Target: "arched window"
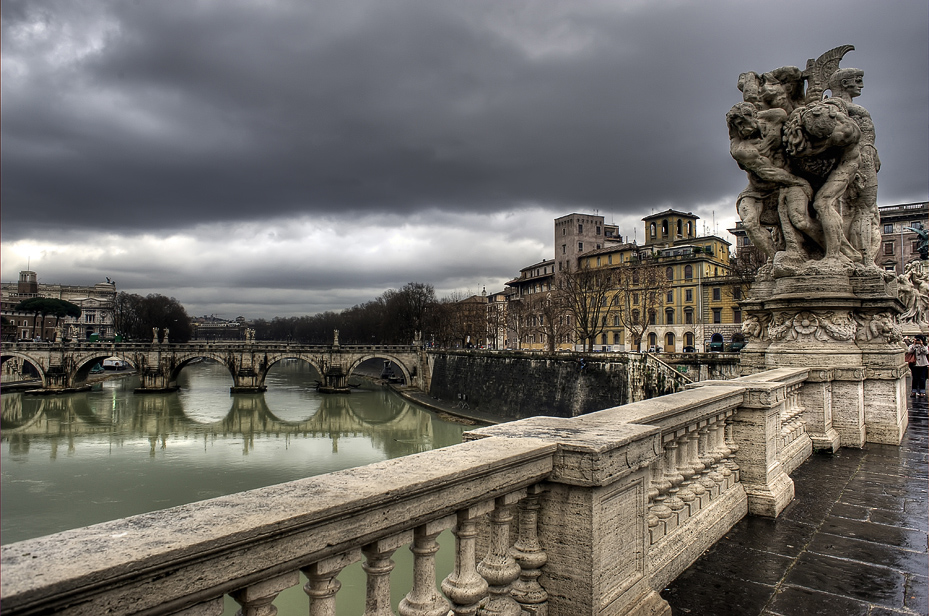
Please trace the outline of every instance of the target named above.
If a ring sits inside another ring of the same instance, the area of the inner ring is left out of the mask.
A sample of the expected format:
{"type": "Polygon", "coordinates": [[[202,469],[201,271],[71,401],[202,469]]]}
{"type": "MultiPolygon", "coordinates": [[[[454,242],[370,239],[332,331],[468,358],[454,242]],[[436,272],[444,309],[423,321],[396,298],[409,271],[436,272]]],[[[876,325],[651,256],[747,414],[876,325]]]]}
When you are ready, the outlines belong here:
{"type": "Polygon", "coordinates": [[[656,347],[657,345],[657,335],[654,333],[650,333],[648,337],[649,343],[649,347],[656,347]]]}
{"type": "Polygon", "coordinates": [[[616,345],[620,344],[621,337],[619,332],[614,332],[613,335],[613,344],[616,345]]]}
{"type": "Polygon", "coordinates": [[[673,281],[674,277],[674,272],[673,267],[668,267],[666,270],[666,276],[669,281],[673,281]]]}
{"type": "Polygon", "coordinates": [[[694,334],[689,332],[684,334],[684,345],[686,346],[690,346],[690,347],[694,346],[694,334]]]}
{"type": "Polygon", "coordinates": [[[682,221],[678,218],[676,225],[677,230],[677,234],[678,236],[682,236],[682,221]]]}
{"type": "Polygon", "coordinates": [[[666,309],[666,324],[671,325],[675,324],[674,323],[674,309],[668,308],[670,309],[666,309]]]}
{"type": "Polygon", "coordinates": [[[657,230],[656,223],[652,222],[650,225],[650,236],[654,238],[657,234],[657,230]]]}
{"type": "Polygon", "coordinates": [[[666,219],[662,221],[662,236],[667,236],[669,231],[669,227],[668,220],[667,221],[666,219]]]}
{"type": "Polygon", "coordinates": [[[693,277],[693,267],[690,265],[686,265],[684,268],[684,278],[687,279],[692,279],[693,277]]]}
{"type": "Polygon", "coordinates": [[[688,221],[686,225],[687,235],[689,237],[693,235],[692,226],[692,222],[688,221]]]}
{"type": "Polygon", "coordinates": [[[674,333],[668,332],[665,336],[665,352],[674,352],[675,337],[674,333]]]}

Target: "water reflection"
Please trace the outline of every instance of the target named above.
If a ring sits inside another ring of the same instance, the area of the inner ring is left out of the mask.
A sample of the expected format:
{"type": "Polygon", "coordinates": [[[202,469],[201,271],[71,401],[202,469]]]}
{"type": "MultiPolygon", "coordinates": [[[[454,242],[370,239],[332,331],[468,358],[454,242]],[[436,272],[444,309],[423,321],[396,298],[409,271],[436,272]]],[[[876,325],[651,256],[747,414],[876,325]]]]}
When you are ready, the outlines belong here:
{"type": "Polygon", "coordinates": [[[231,377],[224,366],[200,362],[184,369],[179,379],[180,392],[165,394],[133,394],[140,381],[134,376],[105,382],[96,390],[70,395],[33,397],[15,393],[2,395],[0,464],[2,507],[0,535],[5,543],[134,514],[415,453],[460,442],[463,426],[439,420],[435,415],[383,389],[359,391],[346,395],[319,395],[314,387],[317,376],[296,363],[278,365],[269,376],[268,393],[230,396],[231,377]]]}

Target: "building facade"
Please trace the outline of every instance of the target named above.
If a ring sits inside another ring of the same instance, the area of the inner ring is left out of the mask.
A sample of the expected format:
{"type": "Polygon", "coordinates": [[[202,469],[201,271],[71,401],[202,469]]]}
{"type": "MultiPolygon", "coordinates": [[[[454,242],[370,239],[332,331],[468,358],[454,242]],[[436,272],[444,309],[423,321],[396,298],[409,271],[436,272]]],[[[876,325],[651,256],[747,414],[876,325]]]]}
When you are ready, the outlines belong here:
{"type": "Polygon", "coordinates": [[[898,274],[903,274],[905,265],[920,258],[918,250],[919,236],[913,229],[929,229],[929,202],[923,202],[879,207],[881,222],[881,248],[875,256],[875,263],[884,270],[898,274]]]}
{"type": "Polygon", "coordinates": [[[5,323],[3,335],[4,341],[41,339],[54,341],[58,335],[53,319],[47,319],[42,332],[42,318],[31,314],[16,312],[15,307],[22,301],[36,297],[65,300],[79,306],[82,312],[80,317],[62,319],[59,324],[60,335],[65,338],[89,339],[94,336],[104,339],[115,338],[115,325],[116,285],[111,281],[98,283],[92,286],[83,286],[39,283],[36,272],[29,270],[20,271],[18,283],[0,283],[0,310],[5,320],[15,324],[15,330],[5,323]]]}

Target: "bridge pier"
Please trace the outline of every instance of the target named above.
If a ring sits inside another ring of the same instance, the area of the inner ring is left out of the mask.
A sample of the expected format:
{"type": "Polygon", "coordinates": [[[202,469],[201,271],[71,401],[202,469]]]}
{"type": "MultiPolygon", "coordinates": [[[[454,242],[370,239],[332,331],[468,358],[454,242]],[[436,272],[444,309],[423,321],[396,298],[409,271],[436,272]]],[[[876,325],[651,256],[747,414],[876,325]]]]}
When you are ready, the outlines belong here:
{"type": "Polygon", "coordinates": [[[325,369],[323,373],[323,381],[317,390],[321,393],[350,393],[350,388],[348,382],[348,375],[340,364],[325,369]]]}
{"type": "Polygon", "coordinates": [[[254,370],[248,369],[238,370],[234,375],[234,384],[230,391],[231,394],[244,393],[261,393],[266,391],[268,387],[261,383],[260,377],[254,370]]]}
{"type": "Polygon", "coordinates": [[[140,375],[142,386],[134,390],[135,393],[163,393],[177,391],[179,388],[175,382],[170,381],[170,377],[159,371],[151,370],[143,370],[140,375]]]}

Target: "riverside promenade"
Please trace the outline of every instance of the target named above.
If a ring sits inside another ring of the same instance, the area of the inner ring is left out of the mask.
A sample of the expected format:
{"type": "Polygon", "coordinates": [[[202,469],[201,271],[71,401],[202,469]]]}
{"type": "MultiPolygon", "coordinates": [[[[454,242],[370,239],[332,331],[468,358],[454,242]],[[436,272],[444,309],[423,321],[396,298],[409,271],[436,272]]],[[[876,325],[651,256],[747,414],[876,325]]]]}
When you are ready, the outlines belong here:
{"type": "Polygon", "coordinates": [[[926,399],[909,399],[909,426],[900,447],[867,443],[863,449],[842,448],[836,454],[814,454],[791,475],[795,485],[795,499],[776,520],[748,515],[661,593],[675,616],[804,616],[825,615],[860,616],[926,615],[929,611],[929,558],[927,554],[929,443],[926,399]]]}

